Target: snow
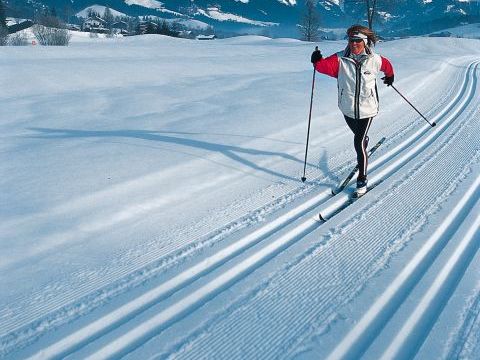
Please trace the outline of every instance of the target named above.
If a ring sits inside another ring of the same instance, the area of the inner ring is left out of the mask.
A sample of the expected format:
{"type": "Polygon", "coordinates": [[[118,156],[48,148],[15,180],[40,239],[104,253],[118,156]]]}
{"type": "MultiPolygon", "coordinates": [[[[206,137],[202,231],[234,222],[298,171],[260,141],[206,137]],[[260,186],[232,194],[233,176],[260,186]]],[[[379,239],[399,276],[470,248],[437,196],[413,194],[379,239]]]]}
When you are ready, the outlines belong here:
{"type": "Polygon", "coordinates": [[[165,6],[164,5],[163,3],[156,0],[124,0],[124,2],[128,5],[136,5],[148,8],[155,9],[161,9],[165,6]]]}
{"type": "Polygon", "coordinates": [[[454,36],[465,38],[480,39],[480,23],[476,23],[474,24],[470,24],[457,27],[453,28],[448,28],[441,31],[442,32],[448,32],[452,34],[454,36]]]}
{"type": "MultiPolygon", "coordinates": [[[[148,16],[149,19],[153,21],[156,20],[162,22],[164,21],[170,24],[175,23],[181,24],[182,25],[189,29],[204,30],[205,30],[209,28],[211,26],[204,22],[197,20],[193,19],[177,18],[170,19],[166,19],[156,16],[148,16]]],[[[140,20],[144,17],[140,16],[139,18],[140,20]]]]}
{"type": "Polygon", "coordinates": [[[198,13],[205,16],[215,20],[222,21],[230,21],[249,24],[262,27],[279,25],[278,23],[266,22],[258,21],[245,18],[241,16],[228,13],[225,13],[214,7],[211,7],[206,10],[198,9],[198,13]]]}
{"type": "Polygon", "coordinates": [[[155,0],[124,0],[126,4],[130,6],[135,5],[145,7],[151,9],[153,9],[159,12],[166,13],[178,16],[182,16],[182,14],[178,12],[167,9],[162,2],[155,0]]]}
{"type": "Polygon", "coordinates": [[[292,6],[296,5],[296,0],[277,0],[283,4],[290,6],[292,6]]]}
{"type": "MultiPolygon", "coordinates": [[[[480,138],[476,129],[480,126],[478,40],[454,38],[411,38],[379,43],[376,50],[393,61],[397,86],[436,126],[432,128],[391,89],[378,82],[381,108],[369,132],[372,144],[385,135],[387,139],[369,163],[369,180],[374,189],[350,205],[352,186],[333,198],[329,192],[355,165],[351,135],[337,108],[336,80],[317,74],[305,183],[301,183],[312,77],[310,54],[315,44],[294,40],[249,36],[204,42],[155,35],[90,39],[87,33],[74,32],[70,47],[2,47],[0,76],[10,88],[1,94],[0,191],[0,355],[9,358],[120,358],[288,358],[317,359],[345,357],[370,359],[397,358],[474,359],[480,347],[480,270],[480,138]],[[319,213],[329,220],[322,224],[319,213]]],[[[318,43],[325,56],[344,48],[344,41],[318,43]]]]}
{"type": "MultiPolygon", "coordinates": [[[[89,11],[93,11],[99,14],[103,17],[105,12],[106,8],[105,6],[97,5],[94,5],[87,7],[81,11],[76,14],[76,16],[84,18],[87,18],[88,16],[89,11]]],[[[113,16],[118,17],[127,17],[127,15],[114,9],[110,8],[110,10],[113,16]]]]}

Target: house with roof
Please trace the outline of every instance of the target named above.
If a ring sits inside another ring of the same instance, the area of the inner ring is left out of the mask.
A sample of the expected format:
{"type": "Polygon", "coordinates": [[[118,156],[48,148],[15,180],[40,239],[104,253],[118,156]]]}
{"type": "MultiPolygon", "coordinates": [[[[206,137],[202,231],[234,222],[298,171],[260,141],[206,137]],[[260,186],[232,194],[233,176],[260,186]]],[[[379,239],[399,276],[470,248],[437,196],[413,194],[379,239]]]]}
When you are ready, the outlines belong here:
{"type": "Polygon", "coordinates": [[[116,34],[128,35],[129,33],[129,26],[127,22],[123,21],[117,21],[112,24],[112,31],[116,34]]]}
{"type": "Polygon", "coordinates": [[[108,31],[107,27],[106,26],[106,21],[99,17],[95,15],[96,16],[91,16],[86,19],[83,23],[82,26],[82,30],[88,32],[107,33],[108,31]]]}

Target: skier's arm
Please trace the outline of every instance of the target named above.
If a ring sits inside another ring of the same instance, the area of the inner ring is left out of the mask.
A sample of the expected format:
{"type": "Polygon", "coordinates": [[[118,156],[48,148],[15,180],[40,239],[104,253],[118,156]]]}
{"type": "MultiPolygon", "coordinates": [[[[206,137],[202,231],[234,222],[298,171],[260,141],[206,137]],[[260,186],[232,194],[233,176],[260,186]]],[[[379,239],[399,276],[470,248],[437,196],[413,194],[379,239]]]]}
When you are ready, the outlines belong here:
{"type": "Polygon", "coordinates": [[[338,76],[339,68],[339,60],[337,54],[334,54],[330,56],[329,57],[320,59],[320,60],[315,63],[315,69],[319,72],[335,78],[339,77],[338,76]]]}
{"type": "Polygon", "coordinates": [[[384,71],[385,76],[390,77],[394,75],[394,72],[393,67],[390,61],[386,58],[382,56],[381,57],[382,61],[380,69],[383,73],[384,71]]]}
{"type": "Polygon", "coordinates": [[[385,73],[385,77],[383,77],[384,83],[388,86],[392,85],[394,81],[394,72],[393,67],[389,60],[385,57],[381,56],[382,63],[381,64],[380,70],[385,73]]]}

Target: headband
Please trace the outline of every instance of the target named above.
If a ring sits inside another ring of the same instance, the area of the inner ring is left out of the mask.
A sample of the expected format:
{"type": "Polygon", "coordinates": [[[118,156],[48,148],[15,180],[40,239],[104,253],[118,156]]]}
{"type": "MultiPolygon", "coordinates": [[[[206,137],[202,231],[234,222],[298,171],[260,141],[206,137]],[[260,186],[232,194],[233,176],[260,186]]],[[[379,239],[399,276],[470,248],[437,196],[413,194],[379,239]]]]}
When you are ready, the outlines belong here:
{"type": "Polygon", "coordinates": [[[365,40],[369,39],[368,38],[368,36],[360,32],[357,32],[353,34],[349,37],[352,38],[359,38],[365,40]]]}

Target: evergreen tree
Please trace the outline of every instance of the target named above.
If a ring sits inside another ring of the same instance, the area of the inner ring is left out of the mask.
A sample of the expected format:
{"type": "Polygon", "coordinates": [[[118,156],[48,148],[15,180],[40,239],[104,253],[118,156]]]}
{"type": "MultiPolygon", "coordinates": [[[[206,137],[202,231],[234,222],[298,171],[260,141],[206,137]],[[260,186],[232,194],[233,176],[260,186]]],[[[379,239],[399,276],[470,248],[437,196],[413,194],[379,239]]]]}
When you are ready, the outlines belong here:
{"type": "Polygon", "coordinates": [[[2,0],[0,0],[0,28],[2,28],[6,29],[6,11],[5,6],[2,0]]]}
{"type": "Polygon", "coordinates": [[[110,29],[115,20],[113,15],[109,7],[106,7],[104,13],[103,20],[105,20],[107,28],[110,29]]]}

